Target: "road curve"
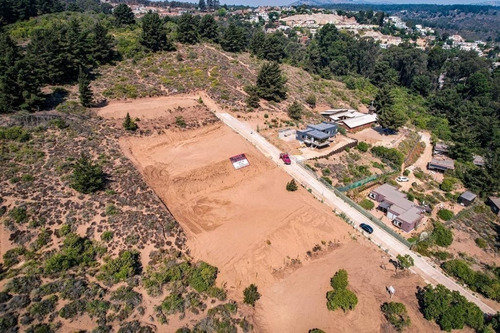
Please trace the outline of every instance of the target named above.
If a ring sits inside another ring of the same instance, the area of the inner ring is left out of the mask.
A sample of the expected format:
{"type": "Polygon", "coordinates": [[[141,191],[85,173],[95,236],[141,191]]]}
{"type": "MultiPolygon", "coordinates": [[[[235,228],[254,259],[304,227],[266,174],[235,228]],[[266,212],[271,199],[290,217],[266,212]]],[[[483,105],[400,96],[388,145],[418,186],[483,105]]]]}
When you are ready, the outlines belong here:
{"type": "Polygon", "coordinates": [[[409,254],[414,260],[414,266],[412,270],[417,273],[427,282],[435,285],[441,284],[451,290],[456,290],[470,301],[475,303],[484,313],[491,314],[495,314],[497,311],[472,294],[472,292],[460,285],[455,281],[447,276],[438,268],[419,255],[413,252],[391,235],[373,223],[366,217],[354,208],[340,198],[332,191],[319,181],[292,158],[292,165],[285,166],[279,159],[280,150],[251,128],[246,124],[238,120],[228,113],[216,112],[216,116],[227,125],[251,143],[266,156],[283,167],[286,172],[305,187],[311,190],[312,193],[337,212],[344,212],[348,218],[355,222],[356,226],[359,231],[359,223],[365,223],[369,224],[373,227],[374,232],[368,236],[374,242],[393,256],[409,254]]]}

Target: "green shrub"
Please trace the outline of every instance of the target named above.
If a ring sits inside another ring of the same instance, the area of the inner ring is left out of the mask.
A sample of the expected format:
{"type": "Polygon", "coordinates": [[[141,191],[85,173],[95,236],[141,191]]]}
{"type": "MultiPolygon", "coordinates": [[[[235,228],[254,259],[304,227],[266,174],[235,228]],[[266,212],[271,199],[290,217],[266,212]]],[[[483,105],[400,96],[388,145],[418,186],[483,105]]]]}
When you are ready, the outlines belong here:
{"type": "Polygon", "coordinates": [[[24,129],[20,126],[15,126],[11,127],[5,128],[0,128],[0,139],[11,141],[25,142],[29,140],[31,136],[30,135],[28,131],[24,129]]]}
{"type": "Polygon", "coordinates": [[[310,333],[326,333],[322,330],[317,328],[313,328],[315,329],[311,329],[307,332],[310,333]]]}
{"type": "Polygon", "coordinates": [[[217,276],[218,270],[217,268],[208,264],[204,262],[200,262],[191,270],[190,275],[188,281],[189,285],[194,289],[199,292],[204,292],[214,285],[217,276]]]}
{"type": "Polygon", "coordinates": [[[105,174],[102,169],[98,164],[94,164],[90,159],[88,155],[82,154],[74,166],[73,172],[70,178],[70,186],[79,192],[87,194],[101,190],[105,187],[105,182],[106,178],[105,174]]]}
{"type": "Polygon", "coordinates": [[[310,94],[306,97],[305,102],[312,108],[314,108],[316,106],[317,100],[315,95],[314,94],[310,94]]]}
{"type": "Polygon", "coordinates": [[[163,301],[161,305],[162,310],[166,312],[168,314],[173,314],[179,312],[184,312],[184,299],[183,299],[181,294],[179,293],[172,293],[172,294],[166,297],[163,301]]]}
{"type": "Polygon", "coordinates": [[[361,207],[362,207],[366,210],[372,210],[374,208],[375,204],[370,200],[365,198],[359,203],[361,207]]]}
{"type": "Polygon", "coordinates": [[[405,169],[403,173],[404,176],[409,176],[410,174],[410,170],[409,169],[405,169]]]}
{"type": "Polygon", "coordinates": [[[330,185],[331,185],[333,184],[331,179],[330,178],[326,176],[322,176],[321,179],[323,180],[330,185]]]}
{"type": "Polygon", "coordinates": [[[113,237],[113,232],[111,231],[104,231],[101,235],[101,240],[107,242],[109,242],[113,237]]]}
{"type": "Polygon", "coordinates": [[[123,125],[124,129],[130,131],[136,131],[138,128],[138,126],[135,121],[131,118],[129,113],[127,112],[123,125]]]}
{"type": "Polygon", "coordinates": [[[252,284],[251,285],[244,289],[244,303],[253,306],[255,306],[256,301],[260,299],[261,295],[258,291],[258,289],[256,285],[252,284]]]}
{"type": "Polygon", "coordinates": [[[180,128],[185,128],[187,125],[183,117],[181,116],[176,116],[176,120],[175,121],[177,126],[182,127],[180,128]]]}
{"type": "Polygon", "coordinates": [[[385,302],[381,307],[382,312],[391,325],[399,332],[403,331],[407,327],[411,325],[411,321],[408,315],[407,310],[404,304],[396,302],[385,302]]]}
{"type": "Polygon", "coordinates": [[[287,183],[286,188],[287,191],[294,192],[292,191],[297,191],[298,187],[294,179],[291,180],[291,181],[287,183]]]}
{"type": "Polygon", "coordinates": [[[409,255],[407,254],[403,256],[402,255],[398,255],[397,258],[398,264],[403,270],[411,267],[414,266],[414,259],[409,255]]]}
{"type": "Polygon", "coordinates": [[[438,222],[434,222],[434,228],[431,236],[435,243],[440,246],[447,247],[451,245],[453,241],[453,234],[451,230],[447,228],[442,224],[438,222]]]}
{"type": "Polygon", "coordinates": [[[401,152],[394,148],[388,148],[381,146],[376,146],[371,148],[371,150],[372,154],[382,159],[387,161],[397,167],[399,167],[403,164],[404,160],[404,156],[401,152]]]}
{"type": "Polygon", "coordinates": [[[451,291],[442,285],[435,287],[428,285],[424,288],[419,290],[417,294],[422,313],[427,320],[433,320],[439,325],[442,330],[450,331],[454,329],[463,329],[465,324],[479,332],[484,328],[484,314],[474,303],[468,302],[466,298],[461,295],[456,291],[451,291]]]}
{"type": "Polygon", "coordinates": [[[441,219],[445,221],[448,221],[452,219],[454,215],[452,211],[445,209],[440,209],[437,214],[437,216],[441,219]]]}
{"type": "Polygon", "coordinates": [[[345,311],[354,309],[358,301],[357,296],[351,291],[347,289],[348,283],[348,275],[347,270],[341,269],[330,279],[330,284],[334,290],[327,292],[326,299],[327,297],[327,306],[328,310],[333,311],[340,307],[345,313],[345,311]]]}
{"type": "Polygon", "coordinates": [[[345,136],[347,134],[347,130],[343,127],[339,126],[338,129],[338,131],[340,134],[345,136]]]}
{"type": "Polygon", "coordinates": [[[478,237],[478,238],[475,239],[475,242],[476,244],[479,248],[484,249],[488,246],[488,243],[483,239],[478,237]]]}
{"type": "Polygon", "coordinates": [[[335,275],[331,278],[330,283],[333,289],[338,290],[347,288],[348,284],[348,274],[346,270],[342,269],[338,270],[335,275]]]}
{"type": "Polygon", "coordinates": [[[328,310],[333,311],[340,308],[345,312],[348,310],[353,310],[358,302],[357,296],[351,291],[347,289],[342,289],[338,290],[332,290],[327,293],[327,306],[328,310]]]}
{"type": "Polygon", "coordinates": [[[361,141],[362,142],[359,142],[356,148],[360,151],[363,152],[367,152],[370,146],[370,145],[365,142],[361,141]]]}
{"type": "Polygon", "coordinates": [[[115,205],[111,204],[108,204],[106,207],[106,211],[105,209],[106,216],[110,216],[115,215],[118,213],[118,210],[115,205]]]}
{"type": "Polygon", "coordinates": [[[452,256],[452,254],[448,252],[444,251],[434,251],[436,252],[432,252],[432,255],[438,259],[442,261],[445,260],[450,259],[452,256]]]}
{"type": "Polygon", "coordinates": [[[97,276],[98,279],[106,282],[110,284],[117,283],[133,276],[141,272],[141,264],[140,259],[139,252],[126,250],[121,253],[117,258],[113,259],[109,259],[105,260],[105,264],[101,267],[100,272],[97,276]]]}
{"type": "Polygon", "coordinates": [[[18,206],[20,207],[15,207],[9,212],[9,216],[17,223],[23,223],[27,222],[28,218],[27,210],[26,207],[22,206],[18,206]]]}
{"type": "Polygon", "coordinates": [[[457,180],[453,178],[447,177],[446,178],[445,177],[440,185],[440,189],[446,192],[450,192],[454,189],[454,185],[455,185],[457,180]]]}

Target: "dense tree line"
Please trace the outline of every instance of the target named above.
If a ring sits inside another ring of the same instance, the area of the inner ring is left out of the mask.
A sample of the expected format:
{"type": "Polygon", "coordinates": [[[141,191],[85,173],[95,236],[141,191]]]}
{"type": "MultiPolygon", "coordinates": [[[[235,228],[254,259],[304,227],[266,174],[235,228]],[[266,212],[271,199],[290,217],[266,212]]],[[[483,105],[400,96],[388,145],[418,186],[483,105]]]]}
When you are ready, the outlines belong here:
{"type": "MultiPolygon", "coordinates": [[[[349,32],[340,31],[332,24],[324,25],[307,44],[300,43],[294,30],[266,34],[260,26],[234,19],[216,19],[211,15],[200,16],[185,14],[177,18],[161,18],[155,13],[148,13],[137,23],[141,30],[138,52],[175,51],[175,42],[194,44],[207,41],[220,44],[223,50],[230,52],[248,51],[256,57],[271,62],[261,69],[271,75],[259,78],[256,86],[250,89],[248,104],[252,107],[258,107],[258,97],[281,102],[286,96],[285,80],[277,70],[282,62],[299,67],[327,79],[335,77],[355,79],[361,77],[370,81],[378,90],[374,102],[382,127],[394,132],[409,121],[421,128],[432,130],[436,137],[452,144],[451,155],[460,162],[456,172],[469,188],[482,194],[494,193],[500,189],[500,69],[493,70],[491,61],[474,53],[457,50],[445,50],[438,46],[426,50],[418,49],[407,43],[384,50],[371,38],[362,38],[349,32]],[[411,98],[419,98],[423,101],[421,111],[402,110],[395,101],[395,92],[405,90],[411,98]],[[471,164],[474,153],[486,157],[486,166],[480,169],[471,164]]],[[[113,46],[114,42],[105,27],[110,25],[97,22],[91,27],[83,27],[76,19],[65,23],[57,23],[45,28],[35,30],[28,45],[21,47],[15,44],[5,32],[0,39],[0,112],[6,112],[18,109],[36,109],[40,104],[40,87],[46,84],[60,84],[76,81],[80,67],[87,71],[116,57],[113,46]]],[[[129,6],[121,4],[105,19],[118,27],[129,26],[138,27],[129,6]]],[[[362,15],[372,19],[377,14],[369,12],[362,15]]],[[[52,6],[49,12],[59,8],[55,1],[52,6]]]]}

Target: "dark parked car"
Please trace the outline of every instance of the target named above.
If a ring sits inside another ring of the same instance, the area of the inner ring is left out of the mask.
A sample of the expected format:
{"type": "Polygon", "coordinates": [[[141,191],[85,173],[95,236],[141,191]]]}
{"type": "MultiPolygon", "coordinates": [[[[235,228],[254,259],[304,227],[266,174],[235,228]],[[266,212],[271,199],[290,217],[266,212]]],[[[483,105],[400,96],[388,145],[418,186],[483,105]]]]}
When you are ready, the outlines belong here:
{"type": "Polygon", "coordinates": [[[359,227],[365,231],[370,234],[373,233],[374,230],[373,229],[371,226],[363,223],[361,223],[359,227]]]}

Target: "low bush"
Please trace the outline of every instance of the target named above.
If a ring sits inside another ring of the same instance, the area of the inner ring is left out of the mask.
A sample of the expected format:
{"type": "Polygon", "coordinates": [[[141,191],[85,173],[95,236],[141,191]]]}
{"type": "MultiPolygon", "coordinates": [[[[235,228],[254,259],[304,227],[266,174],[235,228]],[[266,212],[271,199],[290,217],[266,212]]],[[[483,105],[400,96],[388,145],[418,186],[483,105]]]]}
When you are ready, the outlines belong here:
{"type": "Polygon", "coordinates": [[[382,159],[387,161],[397,167],[399,167],[403,164],[404,160],[404,156],[401,152],[394,148],[388,148],[381,146],[376,146],[372,148],[371,149],[372,154],[382,159]]]}
{"type": "Polygon", "coordinates": [[[453,241],[453,234],[451,230],[445,227],[442,223],[436,222],[434,224],[434,228],[431,235],[431,239],[438,245],[443,247],[447,247],[451,245],[453,241]]]}
{"type": "Polygon", "coordinates": [[[479,248],[484,249],[488,246],[488,244],[483,238],[479,238],[479,237],[475,239],[475,242],[476,244],[479,248]]]}
{"type": "Polygon", "coordinates": [[[484,314],[475,304],[470,302],[457,291],[451,291],[442,285],[435,287],[428,285],[417,292],[417,296],[421,310],[427,320],[432,320],[436,322],[442,330],[450,331],[454,329],[463,329],[465,324],[480,333],[484,327],[484,314]]]}
{"type": "Polygon", "coordinates": [[[297,191],[298,187],[294,179],[291,180],[291,181],[287,183],[286,188],[287,191],[294,192],[292,191],[297,191]]]}
{"type": "Polygon", "coordinates": [[[0,128],[0,139],[11,141],[25,142],[29,140],[31,136],[30,135],[28,131],[24,129],[20,126],[15,126],[11,127],[5,128],[0,128]]]}
{"type": "Polygon", "coordinates": [[[101,240],[107,242],[109,242],[113,237],[113,232],[111,231],[104,231],[101,235],[101,240]]]}
{"type": "Polygon", "coordinates": [[[356,148],[360,151],[363,152],[367,152],[370,146],[370,145],[365,142],[361,141],[362,142],[359,142],[356,148]]]}
{"type": "Polygon", "coordinates": [[[141,272],[141,264],[139,254],[139,252],[126,250],[121,253],[117,258],[113,259],[106,259],[105,264],[101,267],[100,272],[97,276],[97,278],[111,284],[117,283],[133,276],[141,272]]]}
{"type": "Polygon", "coordinates": [[[441,219],[445,221],[448,221],[452,219],[454,215],[452,211],[445,209],[440,209],[437,214],[437,216],[441,219]]]}
{"type": "Polygon", "coordinates": [[[255,306],[256,301],[260,299],[261,295],[258,291],[258,289],[256,285],[252,284],[251,285],[244,289],[244,303],[253,306],[255,306]]]}
{"type": "Polygon", "coordinates": [[[347,270],[341,269],[332,277],[330,283],[333,289],[333,290],[327,292],[326,299],[327,297],[327,306],[328,310],[333,311],[340,308],[345,312],[345,311],[354,309],[358,302],[357,296],[351,291],[347,289],[348,283],[348,275],[347,270]]]}
{"type": "Polygon", "coordinates": [[[79,192],[87,194],[101,190],[105,187],[106,176],[102,169],[100,165],[93,163],[90,159],[88,155],[82,154],[74,166],[73,172],[70,178],[70,186],[79,192]]]}
{"type": "Polygon", "coordinates": [[[408,315],[406,307],[404,304],[396,302],[385,302],[381,307],[382,312],[391,325],[399,332],[403,331],[407,327],[411,325],[411,321],[408,315]]]}
{"type": "Polygon", "coordinates": [[[367,210],[372,210],[374,208],[375,204],[370,200],[365,198],[359,203],[361,207],[362,207],[367,210]]]}

